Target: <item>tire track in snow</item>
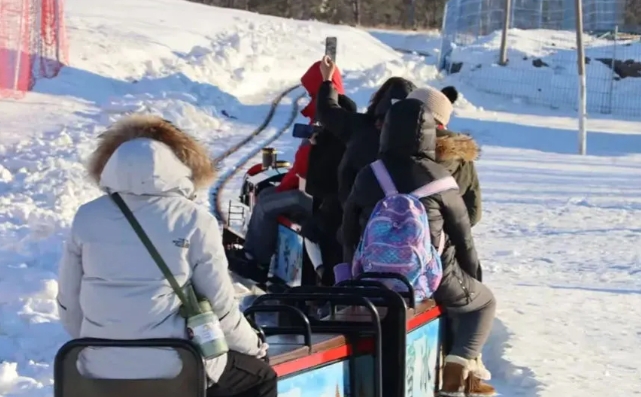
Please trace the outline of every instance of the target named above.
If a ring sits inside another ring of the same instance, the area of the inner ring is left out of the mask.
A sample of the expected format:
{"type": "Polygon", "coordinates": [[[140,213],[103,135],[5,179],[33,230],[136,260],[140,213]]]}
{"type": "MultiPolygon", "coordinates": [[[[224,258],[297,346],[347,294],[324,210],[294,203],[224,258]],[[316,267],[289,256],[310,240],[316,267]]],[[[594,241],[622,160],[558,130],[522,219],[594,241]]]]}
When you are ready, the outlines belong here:
{"type": "MultiPolygon", "coordinates": [[[[265,142],[257,146],[235,163],[228,167],[226,169],[210,190],[210,202],[213,213],[221,226],[225,226],[229,223],[224,214],[222,199],[223,195],[222,193],[227,183],[232,180],[243,167],[256,155],[264,148],[283,135],[295,121],[299,108],[299,102],[305,95],[304,93],[297,96],[292,103],[290,116],[286,122],[280,127],[276,133],[265,142]]],[[[268,127],[272,120],[281,101],[301,85],[295,85],[285,90],[275,97],[264,120],[252,133],[217,157],[214,162],[217,167],[226,159],[230,157],[256,138],[268,127]]]]}
{"type": "MultiPolygon", "coordinates": [[[[246,165],[249,161],[265,147],[280,137],[293,123],[299,108],[298,103],[304,94],[297,96],[292,104],[291,117],[277,132],[273,137],[263,144],[255,147],[251,152],[229,167],[218,179],[210,190],[210,204],[214,215],[222,226],[226,226],[228,222],[224,215],[222,199],[223,195],[222,192],[228,182],[234,178],[242,167],[246,165]]],[[[226,159],[237,152],[250,142],[260,135],[270,124],[280,103],[285,97],[296,89],[300,87],[300,83],[287,89],[274,98],[267,115],[263,121],[252,133],[217,157],[214,162],[218,166],[226,159]]],[[[392,48],[397,52],[407,54],[413,54],[426,57],[432,55],[428,53],[399,48],[392,48]]]]}

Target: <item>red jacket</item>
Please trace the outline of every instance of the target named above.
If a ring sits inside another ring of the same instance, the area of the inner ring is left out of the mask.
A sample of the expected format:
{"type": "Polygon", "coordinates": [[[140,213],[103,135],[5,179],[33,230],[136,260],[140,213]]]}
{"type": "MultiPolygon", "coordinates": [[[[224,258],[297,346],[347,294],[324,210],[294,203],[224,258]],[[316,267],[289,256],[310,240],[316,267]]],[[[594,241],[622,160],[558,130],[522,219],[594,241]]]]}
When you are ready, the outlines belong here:
{"type": "Polygon", "coordinates": [[[307,143],[301,146],[300,146],[296,153],[293,165],[283,178],[280,184],[276,187],[275,192],[281,192],[291,190],[298,189],[299,185],[299,181],[298,176],[305,178],[307,174],[309,153],[311,148],[311,144],[307,143]]]}
{"type": "MultiPolygon", "coordinates": [[[[307,174],[309,154],[311,149],[311,144],[303,144],[296,152],[293,166],[283,178],[276,191],[280,192],[289,190],[298,189],[298,176],[305,178],[307,174]]],[[[323,81],[320,71],[320,61],[313,63],[301,78],[301,84],[307,91],[311,98],[310,102],[300,113],[309,119],[310,124],[314,123],[316,108],[316,95],[323,81]]],[[[344,94],[344,88],[340,72],[337,67],[333,77],[332,81],[339,94],[344,94]]]]}
{"type": "MultiPolygon", "coordinates": [[[[310,124],[314,123],[316,108],[316,97],[319,89],[322,84],[323,80],[320,70],[320,61],[313,63],[301,78],[301,84],[307,91],[311,98],[309,103],[301,112],[302,115],[310,119],[310,124]]],[[[333,84],[339,94],[343,95],[345,94],[340,70],[337,67],[332,79],[333,84]]]]}

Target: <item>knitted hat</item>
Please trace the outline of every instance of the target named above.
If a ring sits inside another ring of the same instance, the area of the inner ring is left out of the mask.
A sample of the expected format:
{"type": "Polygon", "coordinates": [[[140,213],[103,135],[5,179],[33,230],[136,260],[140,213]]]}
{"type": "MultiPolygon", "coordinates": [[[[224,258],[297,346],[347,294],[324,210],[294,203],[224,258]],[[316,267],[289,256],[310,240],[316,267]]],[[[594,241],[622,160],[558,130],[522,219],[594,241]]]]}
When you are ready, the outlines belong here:
{"type": "Polygon", "coordinates": [[[427,87],[423,88],[419,88],[411,92],[407,97],[409,99],[417,99],[423,102],[433,115],[435,120],[443,125],[447,125],[449,123],[450,117],[453,111],[453,106],[449,98],[440,91],[431,87],[427,87]]]}

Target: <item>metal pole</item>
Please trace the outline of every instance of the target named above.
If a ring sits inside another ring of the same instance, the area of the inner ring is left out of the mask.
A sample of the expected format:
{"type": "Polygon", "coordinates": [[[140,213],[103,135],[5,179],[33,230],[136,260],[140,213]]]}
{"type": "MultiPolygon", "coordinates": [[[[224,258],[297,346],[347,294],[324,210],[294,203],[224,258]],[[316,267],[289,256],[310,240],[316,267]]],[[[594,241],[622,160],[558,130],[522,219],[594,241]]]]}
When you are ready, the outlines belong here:
{"type": "Polygon", "coordinates": [[[61,28],[60,20],[63,16],[61,10],[62,12],[60,5],[59,0],[53,0],[54,5],[55,27],[56,37],[55,50],[56,54],[55,56],[55,60],[57,64],[62,64],[62,61],[60,57],[60,47],[63,37],[61,37],[61,32],[60,28],[61,28]]]}
{"type": "Polygon", "coordinates": [[[478,2],[477,19],[476,17],[477,27],[476,38],[481,37],[479,36],[484,36],[485,34],[482,28],[483,22],[483,0],[475,0],[478,2]]]}
{"type": "Polygon", "coordinates": [[[613,109],[613,97],[614,83],[616,75],[615,68],[617,43],[618,37],[618,25],[616,25],[614,32],[613,47],[613,51],[611,67],[611,75],[609,95],[609,114],[611,114],[613,109]]]}
{"type": "Polygon", "coordinates": [[[448,35],[447,24],[448,18],[448,14],[450,3],[450,1],[447,1],[444,8],[443,17],[441,28],[441,44],[437,63],[439,71],[445,68],[445,46],[448,35]]]}
{"type": "Polygon", "coordinates": [[[510,17],[512,13],[511,6],[512,0],[505,0],[504,5],[504,17],[502,33],[501,41],[499,65],[504,66],[508,63],[507,55],[507,40],[508,32],[510,24],[510,17]]]}
{"type": "Polygon", "coordinates": [[[409,22],[410,26],[408,26],[412,29],[415,29],[416,27],[415,16],[415,0],[410,0],[409,9],[409,22]]]}
{"type": "Polygon", "coordinates": [[[538,25],[538,29],[542,29],[543,27],[543,0],[539,0],[539,8],[538,25]]]}
{"type": "Polygon", "coordinates": [[[587,139],[586,122],[586,98],[587,94],[586,89],[585,62],[585,52],[583,40],[583,19],[582,0],[575,0],[576,26],[577,61],[579,81],[578,122],[579,120],[579,154],[584,155],[586,154],[586,143],[587,139]]]}
{"type": "Polygon", "coordinates": [[[25,29],[29,29],[29,25],[25,26],[25,21],[29,16],[29,11],[26,0],[21,1],[19,32],[18,30],[18,42],[15,53],[16,59],[13,90],[20,91],[21,74],[20,73],[23,67],[22,62],[24,56],[28,60],[30,57],[31,45],[29,40],[29,48],[24,48],[23,44],[26,40],[23,36],[25,33],[25,29]]]}

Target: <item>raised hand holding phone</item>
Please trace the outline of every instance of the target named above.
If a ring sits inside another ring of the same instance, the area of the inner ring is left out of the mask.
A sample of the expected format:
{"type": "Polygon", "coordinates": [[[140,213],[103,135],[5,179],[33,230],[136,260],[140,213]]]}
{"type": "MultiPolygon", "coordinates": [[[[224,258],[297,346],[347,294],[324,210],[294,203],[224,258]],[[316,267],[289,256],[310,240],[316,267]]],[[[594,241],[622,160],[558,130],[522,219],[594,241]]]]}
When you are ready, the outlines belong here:
{"type": "Polygon", "coordinates": [[[335,64],[329,56],[324,56],[320,64],[320,72],[322,76],[324,81],[331,81],[335,72],[336,68],[335,64]]]}
{"type": "Polygon", "coordinates": [[[337,38],[335,37],[326,37],[325,46],[325,55],[330,57],[334,62],[336,61],[337,45],[337,38]]]}

